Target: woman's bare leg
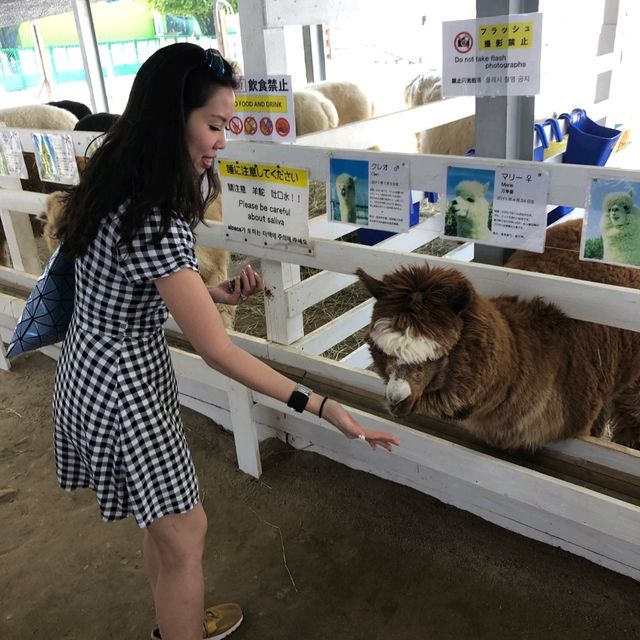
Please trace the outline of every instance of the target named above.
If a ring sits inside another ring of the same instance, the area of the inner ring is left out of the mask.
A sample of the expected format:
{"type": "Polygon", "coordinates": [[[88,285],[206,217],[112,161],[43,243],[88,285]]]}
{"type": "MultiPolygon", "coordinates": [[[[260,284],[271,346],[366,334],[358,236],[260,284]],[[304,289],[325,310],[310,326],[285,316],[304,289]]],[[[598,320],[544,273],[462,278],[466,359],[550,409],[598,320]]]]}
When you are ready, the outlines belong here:
{"type": "Polygon", "coordinates": [[[204,586],[203,582],[202,559],[207,522],[203,507],[199,504],[187,513],[167,515],[157,519],[146,528],[144,543],[145,563],[150,580],[154,599],[157,620],[163,640],[201,640],[203,634],[204,586]]]}
{"type": "Polygon", "coordinates": [[[153,598],[155,603],[155,593],[159,570],[159,564],[160,560],[158,555],[159,553],[153,540],[153,539],[145,528],[143,535],[143,556],[145,569],[150,581],[153,598]]]}

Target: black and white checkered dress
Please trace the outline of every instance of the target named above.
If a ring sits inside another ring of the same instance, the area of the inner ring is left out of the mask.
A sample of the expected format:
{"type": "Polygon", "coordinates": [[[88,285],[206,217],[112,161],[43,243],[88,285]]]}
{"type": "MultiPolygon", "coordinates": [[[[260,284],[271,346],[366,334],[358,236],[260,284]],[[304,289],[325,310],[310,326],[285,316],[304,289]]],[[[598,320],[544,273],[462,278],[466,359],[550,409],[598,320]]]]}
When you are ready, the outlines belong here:
{"type": "Polygon", "coordinates": [[[134,240],[132,249],[118,248],[121,208],[107,215],[86,254],[76,260],[76,296],[74,314],[57,367],[53,404],[55,457],[58,480],[65,490],[88,486],[96,491],[103,519],[109,521],[133,515],[141,528],[160,516],[190,510],[198,502],[198,491],[194,468],[184,435],[179,410],[177,386],[163,329],[168,313],[153,281],[184,268],[197,269],[192,231],[184,221],[176,219],[161,243],[153,245],[152,236],[160,227],[160,215],[155,211],[134,240]]]}

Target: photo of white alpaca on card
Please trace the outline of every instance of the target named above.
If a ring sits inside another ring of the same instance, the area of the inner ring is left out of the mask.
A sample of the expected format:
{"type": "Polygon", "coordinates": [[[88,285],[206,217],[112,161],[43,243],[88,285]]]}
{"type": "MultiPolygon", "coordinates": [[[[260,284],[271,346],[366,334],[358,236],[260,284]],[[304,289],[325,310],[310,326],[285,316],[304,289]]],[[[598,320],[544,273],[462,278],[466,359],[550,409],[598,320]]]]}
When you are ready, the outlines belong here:
{"type": "Polygon", "coordinates": [[[455,235],[466,238],[480,240],[487,238],[489,234],[489,203],[485,197],[490,183],[481,183],[475,180],[461,180],[455,188],[455,196],[451,202],[451,211],[456,222],[457,231],[455,235]]]}
{"type": "Polygon", "coordinates": [[[603,261],[640,266],[640,208],[633,202],[633,190],[623,192],[612,192],[605,195],[603,201],[603,211],[601,221],[601,226],[603,245],[603,261]]]}
{"type": "Polygon", "coordinates": [[[336,177],[335,186],[339,207],[339,216],[334,217],[342,222],[356,223],[356,177],[346,173],[342,173],[336,177]]]}

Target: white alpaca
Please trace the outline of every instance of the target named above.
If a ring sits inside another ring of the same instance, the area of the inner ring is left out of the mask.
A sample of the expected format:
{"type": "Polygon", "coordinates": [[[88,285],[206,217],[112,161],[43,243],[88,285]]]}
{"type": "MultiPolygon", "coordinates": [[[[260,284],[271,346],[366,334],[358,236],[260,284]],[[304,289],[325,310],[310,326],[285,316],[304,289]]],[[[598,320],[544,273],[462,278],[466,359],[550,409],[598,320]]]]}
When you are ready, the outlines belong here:
{"type": "Polygon", "coordinates": [[[293,92],[296,130],[298,136],[319,131],[324,131],[338,126],[339,120],[338,113],[333,103],[320,92],[310,89],[301,89],[293,92]]]}
{"type": "Polygon", "coordinates": [[[335,182],[336,192],[338,198],[340,215],[340,221],[345,222],[356,223],[356,178],[346,173],[338,175],[335,182]]]}
{"type": "Polygon", "coordinates": [[[613,262],[640,266],[640,208],[633,201],[633,191],[624,192],[614,192],[606,194],[603,201],[603,213],[601,221],[601,227],[603,243],[603,259],[608,262],[613,262]]]}
{"type": "MultiPolygon", "coordinates": [[[[463,155],[475,146],[475,116],[469,116],[416,134],[418,152],[428,154],[463,155]]],[[[405,102],[409,107],[419,106],[443,99],[441,77],[434,69],[426,73],[422,73],[415,77],[406,87],[404,92],[405,102]]]]}
{"type": "Polygon", "coordinates": [[[77,117],[65,109],[48,105],[38,104],[32,104],[15,107],[0,109],[0,123],[4,123],[4,126],[11,128],[42,129],[46,129],[72,131],[75,125],[78,121],[77,117]]]}
{"type": "Polygon", "coordinates": [[[479,240],[485,239],[489,234],[488,222],[489,218],[489,203],[485,196],[489,183],[483,184],[477,181],[469,180],[462,180],[455,189],[455,197],[451,202],[451,210],[456,220],[457,230],[457,236],[479,240]]]}
{"type": "Polygon", "coordinates": [[[360,86],[353,82],[343,81],[327,81],[309,85],[305,89],[314,90],[320,92],[333,103],[337,112],[340,125],[371,118],[374,114],[374,105],[372,100],[363,90],[360,86]]]}

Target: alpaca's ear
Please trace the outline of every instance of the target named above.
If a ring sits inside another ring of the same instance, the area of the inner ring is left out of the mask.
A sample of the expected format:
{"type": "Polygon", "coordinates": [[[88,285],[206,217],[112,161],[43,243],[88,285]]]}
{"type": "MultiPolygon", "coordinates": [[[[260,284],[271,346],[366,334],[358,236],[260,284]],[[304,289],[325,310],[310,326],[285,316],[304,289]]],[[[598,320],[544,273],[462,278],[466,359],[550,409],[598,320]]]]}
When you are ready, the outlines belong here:
{"type": "Polygon", "coordinates": [[[370,294],[377,299],[382,295],[383,291],[383,285],[382,281],[376,279],[368,274],[361,268],[357,268],[355,273],[370,294]]]}
{"type": "Polygon", "coordinates": [[[490,185],[490,183],[488,182],[483,185],[483,193],[486,193],[490,185]]]}
{"type": "Polygon", "coordinates": [[[469,306],[471,301],[472,293],[470,285],[466,282],[462,282],[454,289],[450,297],[450,305],[455,314],[459,314],[466,310],[469,306]]]}

